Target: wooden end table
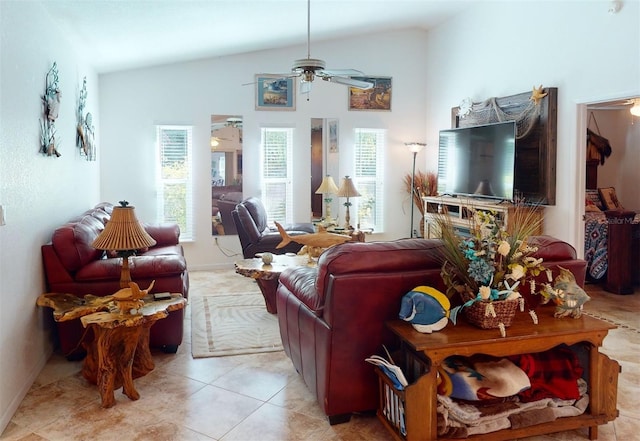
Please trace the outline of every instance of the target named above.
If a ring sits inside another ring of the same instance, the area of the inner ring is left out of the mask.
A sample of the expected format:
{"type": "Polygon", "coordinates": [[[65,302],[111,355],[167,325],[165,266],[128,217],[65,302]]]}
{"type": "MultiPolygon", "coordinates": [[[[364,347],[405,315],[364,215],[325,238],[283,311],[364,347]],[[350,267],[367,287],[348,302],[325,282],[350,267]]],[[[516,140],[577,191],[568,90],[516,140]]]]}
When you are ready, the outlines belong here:
{"type": "Polygon", "coordinates": [[[71,294],[48,293],[38,296],[37,305],[52,308],[54,320],[61,322],[80,318],[83,325],[88,331],[82,343],[87,351],[87,355],[83,363],[82,374],[90,383],[98,385],[102,407],[107,408],[115,404],[114,390],[122,386],[124,394],[132,400],[137,400],[140,396],[133,384],[133,380],[149,373],[155,367],[149,347],[149,330],[155,322],[168,316],[169,311],[183,309],[187,301],[179,294],[172,294],[168,300],[154,300],[152,295],[144,298],[145,303],[139,315],[121,314],[114,303],[112,296],[98,297],[89,294],[81,298],[71,294]]]}
{"type": "Polygon", "coordinates": [[[584,427],[589,427],[589,439],[597,439],[598,425],[614,420],[617,416],[617,382],[620,365],[598,351],[609,330],[616,326],[585,315],[577,319],[557,319],[553,317],[553,307],[548,307],[539,312],[539,325],[532,324],[528,317],[520,316],[507,330],[507,336],[503,339],[497,329],[483,330],[462,321],[431,334],[423,334],[414,330],[410,323],[401,320],[389,322],[387,326],[400,340],[403,353],[415,359],[423,359],[430,368],[402,391],[396,392],[405,404],[406,436],[401,434],[397,427],[385,417],[382,400],[377,416],[397,440],[406,441],[437,441],[437,372],[444,359],[453,355],[470,356],[474,354],[485,354],[501,357],[545,351],[562,344],[571,345],[582,343],[587,344],[589,364],[587,369],[590,399],[589,408],[583,415],[559,418],[552,422],[516,429],[508,429],[469,437],[469,439],[494,441],[509,440],[584,427]]]}
{"type": "Polygon", "coordinates": [[[252,278],[256,281],[264,297],[267,311],[272,314],[277,314],[276,297],[276,292],[278,285],[278,280],[280,275],[285,268],[297,266],[317,266],[315,261],[309,262],[309,258],[305,255],[274,255],[272,263],[266,266],[260,258],[253,258],[240,260],[235,262],[236,273],[252,278]]]}

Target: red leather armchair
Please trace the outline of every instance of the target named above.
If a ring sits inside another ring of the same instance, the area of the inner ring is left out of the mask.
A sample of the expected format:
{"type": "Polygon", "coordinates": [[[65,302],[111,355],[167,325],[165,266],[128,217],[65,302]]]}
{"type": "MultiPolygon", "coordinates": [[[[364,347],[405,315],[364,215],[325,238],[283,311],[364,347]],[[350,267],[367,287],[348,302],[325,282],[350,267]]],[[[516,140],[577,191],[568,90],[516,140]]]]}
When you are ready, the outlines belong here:
{"type": "MultiPolygon", "coordinates": [[[[107,203],[102,203],[54,230],[51,242],[41,247],[47,292],[71,293],[80,296],[91,294],[98,296],[111,295],[120,289],[121,260],[91,246],[92,242],[100,234],[109,218],[114,205],[107,203]]],[[[179,243],[179,227],[175,223],[161,225],[143,225],[145,229],[156,241],[156,245],[148,249],[138,251],[137,255],[130,257],[130,269],[132,280],[145,290],[154,279],[155,283],[151,292],[165,292],[180,293],[187,299],[189,284],[187,266],[182,247],[179,243]]],[[[183,310],[171,311],[168,317],[159,321],[150,330],[150,346],[160,348],[166,352],[175,352],[183,339],[183,310]]],[[[84,354],[79,344],[84,331],[78,319],[73,321],[57,323],[60,348],[63,354],[69,358],[76,358],[84,354]]]]}
{"type": "MultiPolygon", "coordinates": [[[[444,286],[440,276],[441,262],[439,251],[442,245],[439,239],[403,239],[390,242],[350,242],[330,248],[319,257],[317,268],[295,267],[285,269],[280,277],[276,298],[280,331],[284,349],[296,369],[315,396],[332,424],[348,421],[351,413],[376,409],[378,402],[378,387],[373,368],[363,360],[371,354],[382,354],[382,343],[392,347],[395,340],[385,327],[384,322],[397,319],[402,296],[416,286],[427,285],[443,290],[444,286]]],[[[586,261],[576,259],[575,249],[568,244],[548,236],[532,237],[529,243],[539,247],[538,256],[544,257],[546,266],[557,276],[557,265],[571,270],[579,283],[584,284],[586,261]]]]}
{"type": "MultiPolygon", "coordinates": [[[[297,253],[302,247],[302,245],[294,242],[289,243],[285,247],[277,249],[276,246],[280,243],[282,239],[278,231],[274,229],[270,229],[267,224],[267,214],[264,206],[261,200],[255,197],[250,197],[237,204],[232,213],[233,218],[241,244],[243,255],[246,259],[254,257],[256,253],[265,252],[270,252],[274,254],[283,254],[287,252],[297,253]]],[[[292,236],[316,232],[312,223],[299,223],[301,224],[285,225],[284,228],[288,234],[292,236]]]]}

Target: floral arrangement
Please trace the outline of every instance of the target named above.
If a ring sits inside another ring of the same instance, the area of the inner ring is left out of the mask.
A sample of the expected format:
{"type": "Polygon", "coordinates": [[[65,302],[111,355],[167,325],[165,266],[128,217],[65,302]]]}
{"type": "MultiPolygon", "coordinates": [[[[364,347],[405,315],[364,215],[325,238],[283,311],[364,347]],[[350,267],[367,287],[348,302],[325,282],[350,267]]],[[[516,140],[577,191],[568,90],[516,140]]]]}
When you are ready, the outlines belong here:
{"type": "MultiPolygon", "coordinates": [[[[539,227],[542,221],[541,217],[537,215],[535,207],[525,205],[518,201],[510,213],[509,230],[505,229],[498,224],[495,212],[480,210],[472,210],[470,234],[464,237],[453,228],[449,217],[446,213],[438,217],[438,225],[444,245],[444,263],[442,269],[442,276],[447,288],[447,296],[459,295],[463,304],[452,309],[450,313],[450,320],[455,324],[459,312],[478,302],[487,302],[486,313],[495,316],[494,302],[506,300],[518,300],[522,312],[524,308],[524,300],[519,292],[524,289],[529,289],[532,294],[536,293],[537,287],[534,278],[545,271],[550,279],[551,273],[544,268],[542,259],[531,256],[538,249],[528,245],[527,240],[539,227]]],[[[538,323],[536,313],[531,309],[530,314],[534,323],[538,323]]]]}

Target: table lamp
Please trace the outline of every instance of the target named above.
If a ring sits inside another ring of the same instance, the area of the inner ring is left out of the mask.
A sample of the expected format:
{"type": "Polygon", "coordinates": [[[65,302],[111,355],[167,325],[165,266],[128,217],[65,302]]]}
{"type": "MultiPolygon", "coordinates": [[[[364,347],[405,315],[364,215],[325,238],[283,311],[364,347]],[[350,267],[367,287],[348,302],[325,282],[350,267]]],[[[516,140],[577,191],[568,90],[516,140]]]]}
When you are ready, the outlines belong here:
{"type": "Polygon", "coordinates": [[[352,204],[349,200],[350,197],[357,197],[361,196],[355,187],[352,180],[349,176],[345,176],[342,183],[341,187],[338,189],[337,196],[341,197],[345,197],[347,199],[344,205],[346,207],[345,222],[345,230],[353,230],[353,228],[350,224],[350,212],[349,208],[352,204]]]}
{"type": "Polygon", "coordinates": [[[331,175],[326,175],[323,179],[315,194],[324,194],[325,212],[324,220],[327,222],[331,222],[331,205],[332,199],[331,195],[338,193],[338,188],[333,179],[331,175]]]}
{"type": "Polygon", "coordinates": [[[131,281],[129,266],[129,257],[135,254],[136,250],[155,245],[156,241],[146,232],[136,217],[133,205],[128,207],[128,201],[120,201],[120,206],[114,207],[112,214],[104,229],[91,245],[95,248],[102,250],[116,251],[119,257],[123,257],[120,282],[120,288],[128,288],[131,281]]]}

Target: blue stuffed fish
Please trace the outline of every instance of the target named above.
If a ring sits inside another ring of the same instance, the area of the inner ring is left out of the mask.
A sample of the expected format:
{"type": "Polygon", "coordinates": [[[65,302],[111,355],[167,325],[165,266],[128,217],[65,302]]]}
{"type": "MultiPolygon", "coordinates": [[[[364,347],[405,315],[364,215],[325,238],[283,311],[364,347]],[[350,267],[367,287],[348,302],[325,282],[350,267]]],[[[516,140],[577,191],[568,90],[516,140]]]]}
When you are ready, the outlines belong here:
{"type": "Polygon", "coordinates": [[[400,319],[410,322],[417,331],[423,333],[430,333],[443,329],[447,324],[449,316],[450,304],[449,300],[446,295],[434,288],[425,286],[418,286],[403,296],[401,302],[401,306],[399,314],[400,319]]]}

